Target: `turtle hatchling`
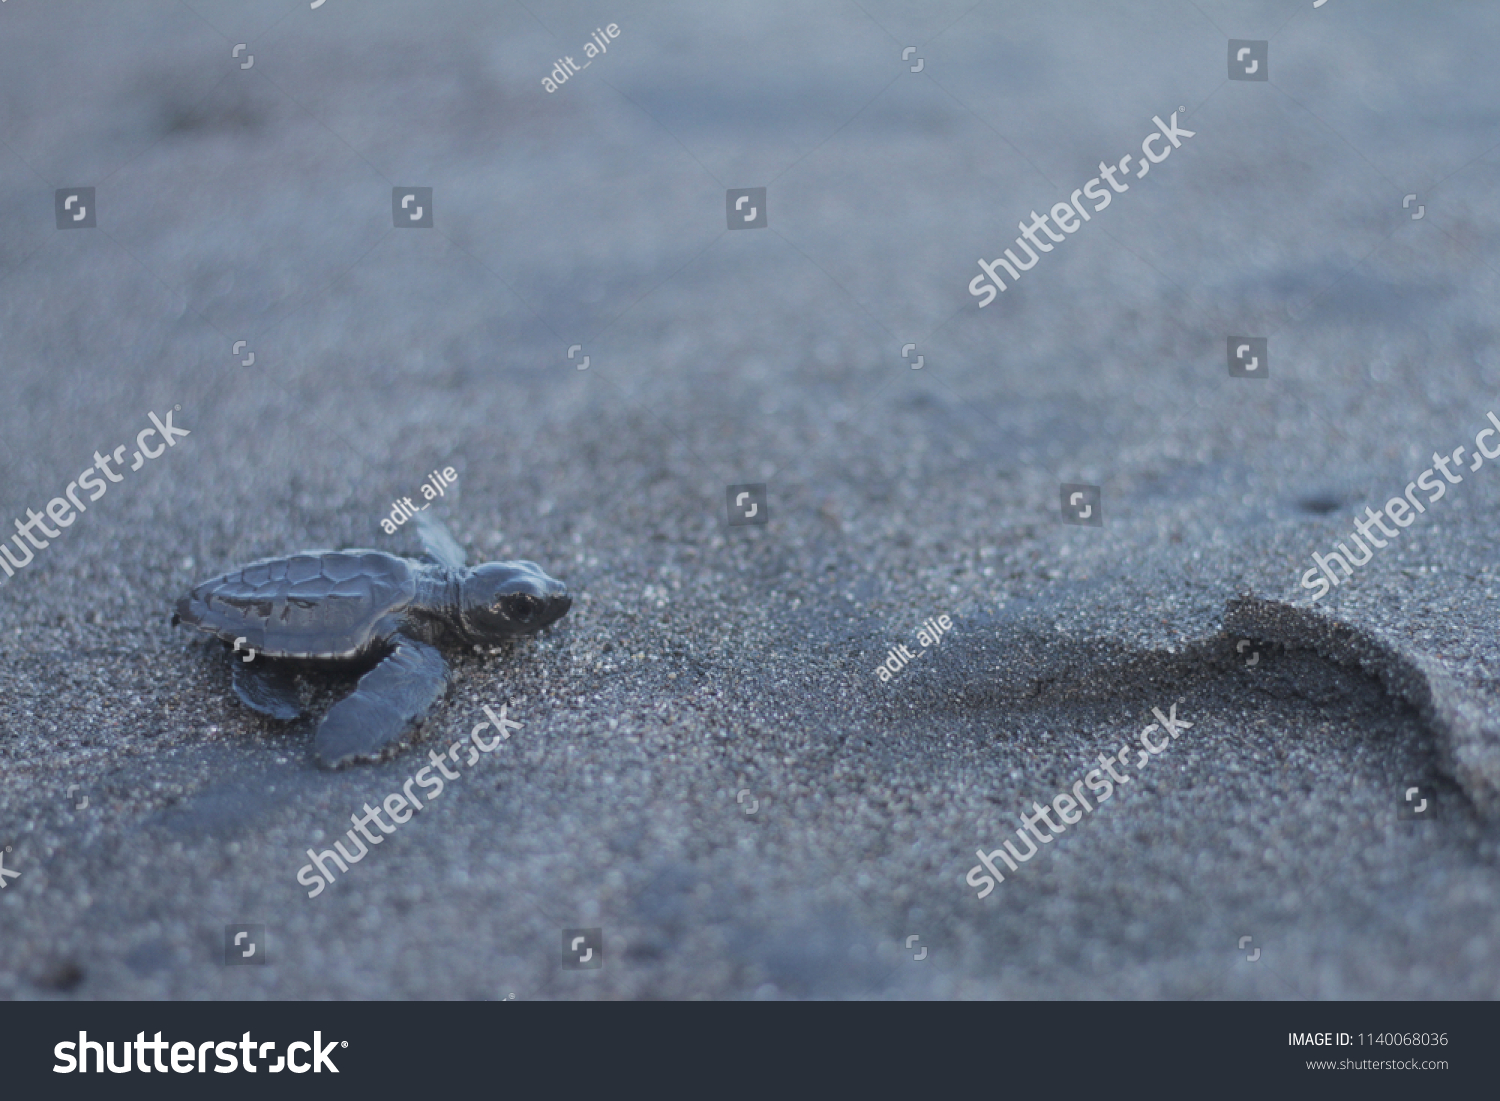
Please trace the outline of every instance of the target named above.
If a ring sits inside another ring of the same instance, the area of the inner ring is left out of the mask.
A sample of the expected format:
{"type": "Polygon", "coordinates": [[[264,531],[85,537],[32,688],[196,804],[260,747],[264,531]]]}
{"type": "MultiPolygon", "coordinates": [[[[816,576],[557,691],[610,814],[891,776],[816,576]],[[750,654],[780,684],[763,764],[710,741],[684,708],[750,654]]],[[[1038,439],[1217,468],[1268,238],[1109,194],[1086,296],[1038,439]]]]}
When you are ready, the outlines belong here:
{"type": "Polygon", "coordinates": [[[447,664],[438,646],[458,644],[487,645],[538,632],[564,616],[572,603],[566,587],[530,561],[493,562],[469,568],[463,551],[439,520],[419,513],[416,519],[425,554],[417,560],[374,550],[317,551],[259,561],[200,584],[178,602],[172,624],[185,623],[235,646],[231,657],[234,690],[244,705],[281,721],[291,721],[303,713],[293,674],[298,665],[371,666],[351,694],[330,708],[316,732],[315,746],[320,762],[329,767],[377,756],[423,719],[447,687],[447,664]]]}

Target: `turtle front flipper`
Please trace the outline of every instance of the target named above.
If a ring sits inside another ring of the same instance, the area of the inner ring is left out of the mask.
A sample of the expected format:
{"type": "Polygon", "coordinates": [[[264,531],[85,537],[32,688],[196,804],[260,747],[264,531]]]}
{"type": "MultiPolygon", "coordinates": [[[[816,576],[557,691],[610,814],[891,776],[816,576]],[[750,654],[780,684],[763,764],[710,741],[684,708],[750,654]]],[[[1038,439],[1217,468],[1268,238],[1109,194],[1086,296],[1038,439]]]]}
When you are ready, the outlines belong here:
{"type": "Polygon", "coordinates": [[[314,743],[322,765],[332,768],[357,759],[375,757],[424,717],[446,688],[447,666],[440,652],[430,645],[398,635],[393,640],[395,650],[361,678],[355,691],[332,707],[318,729],[314,743]]]}
{"type": "Polygon", "coordinates": [[[286,668],[264,660],[247,663],[232,654],[232,686],[239,699],[248,707],[260,713],[284,722],[295,720],[304,714],[294,677],[286,668]]]}

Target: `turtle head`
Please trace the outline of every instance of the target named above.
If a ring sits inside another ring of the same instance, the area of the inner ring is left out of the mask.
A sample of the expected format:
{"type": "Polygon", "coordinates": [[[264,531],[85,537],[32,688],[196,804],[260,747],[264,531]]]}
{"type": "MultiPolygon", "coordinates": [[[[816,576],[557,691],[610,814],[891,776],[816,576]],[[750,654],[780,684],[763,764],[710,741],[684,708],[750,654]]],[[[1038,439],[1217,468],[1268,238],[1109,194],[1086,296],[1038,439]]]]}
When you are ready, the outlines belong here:
{"type": "Polygon", "coordinates": [[[476,644],[494,643],[504,639],[536,633],[562,617],[571,607],[571,599],[564,584],[549,576],[534,563],[527,561],[483,564],[469,571],[461,582],[459,617],[465,635],[476,644]]]}

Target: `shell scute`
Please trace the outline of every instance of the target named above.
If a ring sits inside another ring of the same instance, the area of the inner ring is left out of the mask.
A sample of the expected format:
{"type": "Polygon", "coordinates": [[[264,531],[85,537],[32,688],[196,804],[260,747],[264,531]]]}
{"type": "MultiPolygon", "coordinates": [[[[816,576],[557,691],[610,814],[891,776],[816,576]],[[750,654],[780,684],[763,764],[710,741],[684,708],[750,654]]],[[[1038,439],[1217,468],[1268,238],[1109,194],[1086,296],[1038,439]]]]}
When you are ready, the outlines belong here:
{"type": "Polygon", "coordinates": [[[321,578],[325,575],[321,556],[307,555],[296,555],[286,561],[286,579],[294,583],[298,583],[321,578]]]}

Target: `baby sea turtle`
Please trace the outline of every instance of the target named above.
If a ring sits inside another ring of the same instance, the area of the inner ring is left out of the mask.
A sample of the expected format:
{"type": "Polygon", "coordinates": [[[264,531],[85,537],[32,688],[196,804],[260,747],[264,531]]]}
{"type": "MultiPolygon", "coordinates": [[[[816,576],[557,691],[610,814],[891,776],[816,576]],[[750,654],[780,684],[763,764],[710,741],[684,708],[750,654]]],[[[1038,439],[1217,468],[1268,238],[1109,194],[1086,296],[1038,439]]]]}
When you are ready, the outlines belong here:
{"type": "Polygon", "coordinates": [[[233,690],[248,707],[286,722],[303,714],[293,675],[294,663],[375,664],[361,678],[355,691],[330,709],[318,728],[314,743],[321,763],[332,768],[352,760],[375,757],[422,719],[447,686],[447,665],[437,645],[459,643],[486,645],[537,632],[564,616],[572,603],[565,586],[528,561],[496,562],[468,568],[463,551],[439,520],[419,513],[416,519],[425,554],[417,560],[373,550],[318,551],[259,561],[200,584],[178,602],[173,624],[182,622],[258,654],[251,662],[234,653],[233,690]]]}

